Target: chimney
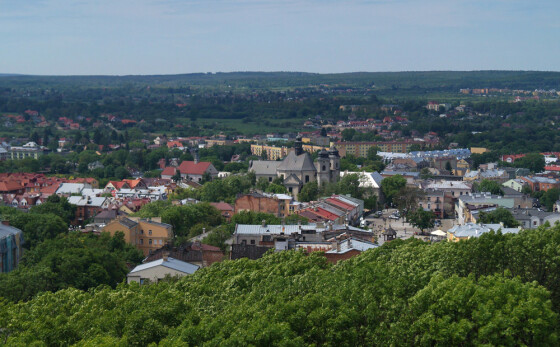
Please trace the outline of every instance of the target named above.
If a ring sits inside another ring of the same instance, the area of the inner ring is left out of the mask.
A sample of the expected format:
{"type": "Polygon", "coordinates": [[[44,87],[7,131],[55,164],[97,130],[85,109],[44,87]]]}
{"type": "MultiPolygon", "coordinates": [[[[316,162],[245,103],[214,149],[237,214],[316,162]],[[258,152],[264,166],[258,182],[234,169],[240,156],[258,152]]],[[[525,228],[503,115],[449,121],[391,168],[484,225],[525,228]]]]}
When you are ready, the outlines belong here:
{"type": "Polygon", "coordinates": [[[162,257],[163,261],[168,261],[169,252],[165,251],[162,253],[162,257]]]}
{"type": "Polygon", "coordinates": [[[263,219],[261,225],[262,227],[266,227],[267,223],[266,225],[266,221],[267,220],[263,219]]]}

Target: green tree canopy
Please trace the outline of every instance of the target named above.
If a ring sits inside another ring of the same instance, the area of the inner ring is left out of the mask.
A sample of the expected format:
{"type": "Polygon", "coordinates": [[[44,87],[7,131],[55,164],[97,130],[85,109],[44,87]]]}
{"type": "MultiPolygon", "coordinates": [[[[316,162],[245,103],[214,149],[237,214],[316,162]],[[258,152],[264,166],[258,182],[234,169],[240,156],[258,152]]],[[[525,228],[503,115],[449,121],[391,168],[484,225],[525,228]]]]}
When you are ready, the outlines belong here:
{"type": "Polygon", "coordinates": [[[397,192],[406,186],[406,179],[401,175],[395,175],[390,177],[384,178],[381,184],[381,189],[384,195],[387,202],[389,203],[393,203],[393,199],[397,192]]]}
{"type": "Polygon", "coordinates": [[[503,223],[504,227],[511,228],[519,226],[519,224],[514,218],[511,212],[506,209],[502,207],[497,207],[494,211],[488,212],[480,212],[480,222],[488,224],[496,224],[503,223]]]}
{"type": "Polygon", "coordinates": [[[476,186],[475,186],[477,191],[482,192],[490,192],[491,194],[504,196],[504,193],[502,187],[498,182],[486,179],[484,179],[476,186]]]}

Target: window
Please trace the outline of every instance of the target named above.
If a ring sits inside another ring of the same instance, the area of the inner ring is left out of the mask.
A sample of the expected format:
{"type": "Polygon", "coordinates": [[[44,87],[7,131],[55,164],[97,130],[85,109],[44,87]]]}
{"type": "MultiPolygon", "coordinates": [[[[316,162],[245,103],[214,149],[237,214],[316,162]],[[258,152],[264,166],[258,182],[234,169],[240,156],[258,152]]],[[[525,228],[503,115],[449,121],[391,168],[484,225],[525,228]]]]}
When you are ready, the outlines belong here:
{"type": "Polygon", "coordinates": [[[143,245],[143,239],[138,240],[140,241],[140,245],[143,245]]]}
{"type": "Polygon", "coordinates": [[[255,240],[250,240],[250,244],[252,245],[255,245],[255,240]]]}
{"type": "Polygon", "coordinates": [[[431,209],[431,205],[432,204],[428,203],[428,209],[431,209]]]}
{"type": "Polygon", "coordinates": [[[309,177],[307,174],[305,177],[305,182],[308,183],[309,181],[309,177]]]}
{"type": "Polygon", "coordinates": [[[152,239],[149,239],[149,245],[152,245],[152,239]]]}
{"type": "Polygon", "coordinates": [[[322,167],[323,172],[324,171],[326,171],[326,167],[324,164],[322,167]]]}
{"type": "Polygon", "coordinates": [[[152,235],[152,230],[149,230],[148,233],[150,235],[152,235]]]}
{"type": "Polygon", "coordinates": [[[272,177],[269,177],[269,182],[272,182],[273,178],[272,180],[272,177]]]}

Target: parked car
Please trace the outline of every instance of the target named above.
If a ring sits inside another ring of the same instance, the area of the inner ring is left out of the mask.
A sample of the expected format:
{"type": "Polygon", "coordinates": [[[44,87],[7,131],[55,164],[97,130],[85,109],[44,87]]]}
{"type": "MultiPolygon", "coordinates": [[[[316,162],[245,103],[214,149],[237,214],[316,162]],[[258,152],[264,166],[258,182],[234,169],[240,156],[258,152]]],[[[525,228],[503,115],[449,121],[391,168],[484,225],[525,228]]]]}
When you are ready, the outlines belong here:
{"type": "Polygon", "coordinates": [[[440,227],[442,225],[441,220],[437,220],[437,218],[434,222],[434,226],[440,227]]]}
{"type": "Polygon", "coordinates": [[[374,213],[373,217],[375,218],[379,218],[383,215],[382,211],[378,211],[374,213]]]}
{"type": "Polygon", "coordinates": [[[391,219],[400,219],[400,215],[394,214],[392,214],[388,217],[391,219]]]}

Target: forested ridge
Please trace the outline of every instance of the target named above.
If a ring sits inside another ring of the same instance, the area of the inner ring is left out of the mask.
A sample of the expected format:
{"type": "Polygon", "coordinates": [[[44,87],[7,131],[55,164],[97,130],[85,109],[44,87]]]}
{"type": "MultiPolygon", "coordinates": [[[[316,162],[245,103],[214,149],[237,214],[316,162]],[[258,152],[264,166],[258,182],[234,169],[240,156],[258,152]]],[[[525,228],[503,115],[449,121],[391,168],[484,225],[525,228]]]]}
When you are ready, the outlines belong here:
{"type": "Polygon", "coordinates": [[[17,303],[3,300],[0,305],[0,340],[10,345],[147,345],[153,343],[164,345],[244,345],[321,345],[344,346],[369,345],[523,345],[546,346],[558,345],[558,311],[560,304],[560,226],[521,232],[517,235],[493,233],[458,243],[443,242],[431,244],[416,240],[396,240],[346,261],[330,266],[318,252],[308,255],[295,251],[270,253],[258,261],[241,260],[218,263],[181,279],[143,286],[121,284],[115,289],[103,286],[84,292],[73,288],[40,294],[30,301],[17,303]]]}

